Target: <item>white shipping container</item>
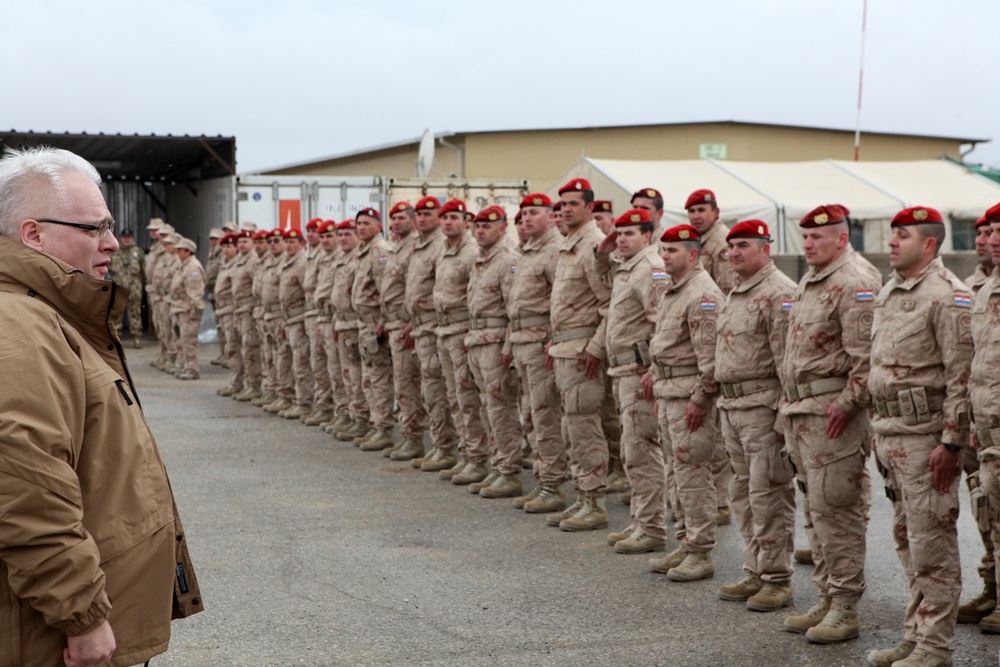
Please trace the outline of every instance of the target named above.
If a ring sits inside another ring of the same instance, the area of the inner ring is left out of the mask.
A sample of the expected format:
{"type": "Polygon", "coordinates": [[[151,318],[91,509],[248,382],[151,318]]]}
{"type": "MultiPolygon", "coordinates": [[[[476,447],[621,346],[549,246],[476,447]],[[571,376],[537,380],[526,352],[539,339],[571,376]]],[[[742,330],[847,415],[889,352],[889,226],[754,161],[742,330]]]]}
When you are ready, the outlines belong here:
{"type": "Polygon", "coordinates": [[[300,176],[274,176],[244,175],[235,178],[236,219],[239,223],[250,221],[256,224],[258,229],[291,228],[303,228],[308,220],[318,217],[327,220],[341,221],[355,216],[358,210],[368,207],[384,212],[384,180],[380,177],[300,176]]]}

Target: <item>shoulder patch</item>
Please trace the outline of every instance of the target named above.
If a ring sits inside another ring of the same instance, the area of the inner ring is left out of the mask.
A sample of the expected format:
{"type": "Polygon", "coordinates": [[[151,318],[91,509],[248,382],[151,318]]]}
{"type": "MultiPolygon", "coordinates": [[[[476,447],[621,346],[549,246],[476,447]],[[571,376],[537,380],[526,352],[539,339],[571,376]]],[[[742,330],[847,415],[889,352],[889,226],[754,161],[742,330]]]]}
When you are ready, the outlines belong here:
{"type": "Polygon", "coordinates": [[[782,300],[782,310],[788,311],[792,310],[794,304],[794,300],[788,299],[782,300]]]}
{"type": "Polygon", "coordinates": [[[954,301],[957,306],[967,308],[971,307],[971,296],[969,293],[959,292],[954,292],[954,301]]]}
{"type": "Polygon", "coordinates": [[[706,311],[714,311],[716,308],[716,304],[714,300],[702,299],[701,304],[701,310],[706,311]]]}
{"type": "Polygon", "coordinates": [[[190,276],[194,277],[198,277],[200,274],[201,273],[197,270],[193,270],[190,272],[190,276]]]}
{"type": "Polygon", "coordinates": [[[512,273],[516,273],[517,269],[517,265],[516,264],[512,264],[514,265],[511,265],[511,271],[512,273]]]}
{"type": "Polygon", "coordinates": [[[383,264],[387,263],[388,256],[381,256],[377,259],[379,264],[383,264]]]}
{"type": "Polygon", "coordinates": [[[665,269],[658,268],[654,268],[651,273],[653,280],[665,280],[667,276],[665,269]]]}
{"type": "Polygon", "coordinates": [[[856,301],[874,301],[874,290],[856,290],[856,301]]]}

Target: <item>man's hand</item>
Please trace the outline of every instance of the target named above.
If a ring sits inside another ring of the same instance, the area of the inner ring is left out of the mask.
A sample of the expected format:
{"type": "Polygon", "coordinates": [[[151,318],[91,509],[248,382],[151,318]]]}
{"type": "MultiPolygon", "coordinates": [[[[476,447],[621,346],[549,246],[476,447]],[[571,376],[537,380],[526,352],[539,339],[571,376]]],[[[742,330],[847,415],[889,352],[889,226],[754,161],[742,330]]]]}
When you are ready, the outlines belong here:
{"type": "Polygon", "coordinates": [[[644,400],[652,401],[654,397],[653,388],[654,390],[654,380],[649,372],[646,372],[641,379],[641,384],[643,391],[642,396],[644,400]]]}
{"type": "Polygon", "coordinates": [[[976,440],[975,435],[974,433],[970,433],[969,440],[970,446],[973,451],[978,451],[978,448],[976,440]]]}
{"type": "Polygon", "coordinates": [[[603,254],[610,254],[617,246],[616,240],[618,235],[616,231],[612,230],[599,244],[597,247],[597,252],[603,254]]]}
{"type": "Polygon", "coordinates": [[[513,362],[513,357],[509,355],[503,354],[502,353],[501,358],[502,366],[505,368],[509,368],[513,362]]]}
{"type": "Polygon", "coordinates": [[[692,401],[690,401],[686,404],[684,418],[689,432],[695,432],[699,429],[703,422],[704,417],[707,411],[706,409],[699,406],[692,401]]]}
{"type": "Polygon", "coordinates": [[[844,431],[851,420],[852,416],[840,408],[835,401],[829,407],[827,413],[829,418],[826,430],[827,436],[831,438],[838,438],[844,431]]]}
{"type": "Polygon", "coordinates": [[[545,346],[545,357],[544,366],[546,370],[550,371],[550,372],[554,370],[554,359],[550,356],[549,351],[552,344],[550,340],[545,346]]]}
{"type": "Polygon", "coordinates": [[[404,349],[413,349],[415,346],[415,340],[411,337],[412,329],[412,324],[407,324],[400,333],[399,340],[403,341],[404,349]]]}
{"type": "Polygon", "coordinates": [[[64,651],[64,661],[67,667],[100,667],[106,664],[112,657],[116,649],[116,641],[110,624],[106,621],[87,633],[67,637],[67,647],[64,651]]]}
{"type": "Polygon", "coordinates": [[[585,372],[587,379],[593,379],[596,375],[601,365],[601,360],[587,352],[584,352],[582,358],[584,361],[585,372]]]}
{"type": "Polygon", "coordinates": [[[944,444],[938,444],[929,458],[928,467],[933,472],[933,487],[942,495],[948,492],[953,481],[958,471],[961,460],[961,451],[952,452],[947,449],[944,444]]]}
{"type": "Polygon", "coordinates": [[[379,322],[375,329],[376,336],[380,338],[384,337],[386,333],[385,324],[384,322],[379,322]]]}

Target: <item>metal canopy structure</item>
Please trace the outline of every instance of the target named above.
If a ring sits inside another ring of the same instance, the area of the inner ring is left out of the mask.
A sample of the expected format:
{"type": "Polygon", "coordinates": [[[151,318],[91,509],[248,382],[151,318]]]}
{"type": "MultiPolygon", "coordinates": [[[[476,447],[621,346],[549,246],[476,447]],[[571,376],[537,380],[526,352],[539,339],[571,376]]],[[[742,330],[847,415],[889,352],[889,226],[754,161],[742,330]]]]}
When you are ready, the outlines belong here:
{"type": "Polygon", "coordinates": [[[176,136],[69,133],[22,132],[11,130],[0,132],[0,147],[22,148],[43,145],[69,150],[90,161],[98,170],[106,181],[156,181],[172,183],[190,183],[207,179],[236,175],[236,137],[176,136]]]}

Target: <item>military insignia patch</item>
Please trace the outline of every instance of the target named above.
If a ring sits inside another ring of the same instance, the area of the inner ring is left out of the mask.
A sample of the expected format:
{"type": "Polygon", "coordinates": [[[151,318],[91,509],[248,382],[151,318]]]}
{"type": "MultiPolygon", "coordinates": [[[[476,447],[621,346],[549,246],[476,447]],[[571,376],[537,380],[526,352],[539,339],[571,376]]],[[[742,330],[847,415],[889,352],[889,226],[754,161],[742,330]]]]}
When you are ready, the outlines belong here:
{"type": "Polygon", "coordinates": [[[511,267],[511,271],[512,273],[516,273],[517,269],[517,265],[512,265],[511,267]]]}
{"type": "Polygon", "coordinates": [[[820,225],[827,223],[830,219],[826,213],[822,213],[815,216],[814,219],[815,224],[820,225]]]}
{"type": "Polygon", "coordinates": [[[665,270],[661,269],[652,269],[652,278],[655,280],[665,280],[667,276],[665,270]]]}
{"type": "Polygon", "coordinates": [[[913,212],[913,216],[914,220],[921,221],[926,220],[928,216],[928,212],[924,209],[918,209],[913,212]]]}
{"type": "Polygon", "coordinates": [[[383,264],[387,263],[387,256],[381,256],[377,259],[379,264],[383,264]]]}
{"type": "Polygon", "coordinates": [[[788,311],[792,310],[794,302],[793,300],[783,300],[782,303],[782,309],[786,311],[788,311]]]}
{"type": "Polygon", "coordinates": [[[690,233],[687,229],[683,229],[678,232],[678,237],[682,239],[689,239],[690,237],[690,233]]]}
{"type": "Polygon", "coordinates": [[[872,301],[874,298],[874,294],[873,290],[857,290],[856,293],[856,301],[872,301]]]}
{"type": "Polygon", "coordinates": [[[653,198],[657,197],[656,196],[656,191],[652,189],[648,189],[646,192],[648,197],[653,198]]]}
{"type": "Polygon", "coordinates": [[[542,199],[537,197],[532,200],[533,205],[542,205],[543,203],[542,199]]]}
{"type": "Polygon", "coordinates": [[[954,300],[956,305],[962,307],[971,307],[971,298],[969,294],[965,293],[954,293],[954,300]]]}
{"type": "Polygon", "coordinates": [[[703,299],[701,303],[701,309],[704,311],[713,311],[717,308],[715,302],[711,300],[703,299]]]}
{"type": "Polygon", "coordinates": [[[632,214],[629,218],[631,222],[641,222],[641,216],[638,214],[632,214]]]}

